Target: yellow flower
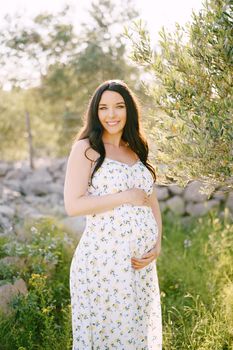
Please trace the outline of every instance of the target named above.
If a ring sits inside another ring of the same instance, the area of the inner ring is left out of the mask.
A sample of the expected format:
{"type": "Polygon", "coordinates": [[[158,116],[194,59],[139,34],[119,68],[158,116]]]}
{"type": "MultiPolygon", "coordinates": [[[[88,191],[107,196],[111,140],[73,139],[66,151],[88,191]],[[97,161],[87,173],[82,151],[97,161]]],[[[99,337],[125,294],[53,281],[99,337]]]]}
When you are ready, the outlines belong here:
{"type": "Polygon", "coordinates": [[[42,313],[46,313],[45,314],[50,312],[49,308],[43,308],[42,311],[42,313]]]}
{"type": "Polygon", "coordinates": [[[29,281],[30,285],[34,286],[41,287],[45,285],[45,281],[47,277],[47,275],[42,275],[34,273],[31,276],[31,277],[29,281]]]}

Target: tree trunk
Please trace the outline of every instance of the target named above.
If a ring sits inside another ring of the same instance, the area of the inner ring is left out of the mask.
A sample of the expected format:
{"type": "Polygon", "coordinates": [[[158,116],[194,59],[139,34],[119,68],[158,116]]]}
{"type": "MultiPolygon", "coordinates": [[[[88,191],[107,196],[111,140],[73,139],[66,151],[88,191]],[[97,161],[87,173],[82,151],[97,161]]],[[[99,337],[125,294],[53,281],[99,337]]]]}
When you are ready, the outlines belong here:
{"type": "Polygon", "coordinates": [[[29,154],[30,168],[32,169],[36,168],[34,166],[33,151],[32,138],[30,122],[30,116],[28,111],[27,110],[25,114],[26,122],[26,128],[28,143],[29,154]]]}

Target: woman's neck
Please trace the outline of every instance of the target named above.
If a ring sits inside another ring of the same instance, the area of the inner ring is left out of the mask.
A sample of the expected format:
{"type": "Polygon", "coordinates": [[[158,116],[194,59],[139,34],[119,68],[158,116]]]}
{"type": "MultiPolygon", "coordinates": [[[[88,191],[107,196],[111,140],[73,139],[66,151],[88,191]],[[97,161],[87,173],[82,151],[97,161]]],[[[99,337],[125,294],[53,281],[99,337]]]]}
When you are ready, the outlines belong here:
{"type": "Polygon", "coordinates": [[[123,142],[125,141],[120,140],[120,144],[118,145],[119,144],[115,144],[111,142],[107,142],[103,141],[104,144],[110,145],[116,148],[127,147],[129,146],[128,142],[123,142]]]}

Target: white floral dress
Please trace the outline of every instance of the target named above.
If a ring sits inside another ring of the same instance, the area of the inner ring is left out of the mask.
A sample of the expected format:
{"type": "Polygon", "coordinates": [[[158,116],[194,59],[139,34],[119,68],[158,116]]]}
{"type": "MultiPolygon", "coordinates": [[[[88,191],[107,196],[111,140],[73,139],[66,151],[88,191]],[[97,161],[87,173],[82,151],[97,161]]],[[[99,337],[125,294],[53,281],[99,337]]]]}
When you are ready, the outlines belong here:
{"type": "MultiPolygon", "coordinates": [[[[162,350],[162,325],[160,295],[157,273],[156,260],[140,270],[135,270],[131,265],[131,256],[139,257],[145,252],[149,251],[155,243],[158,235],[158,227],[151,208],[147,206],[137,206],[129,204],[124,204],[102,213],[86,215],[86,224],[84,232],[74,253],[70,268],[70,287],[72,320],[73,342],[72,350],[162,350]]],[[[104,162],[94,175],[92,182],[95,188],[89,184],[87,194],[101,196],[107,194],[123,191],[133,187],[144,189],[148,194],[152,194],[154,181],[150,172],[140,160],[131,165],[105,157],[104,162]]]]}

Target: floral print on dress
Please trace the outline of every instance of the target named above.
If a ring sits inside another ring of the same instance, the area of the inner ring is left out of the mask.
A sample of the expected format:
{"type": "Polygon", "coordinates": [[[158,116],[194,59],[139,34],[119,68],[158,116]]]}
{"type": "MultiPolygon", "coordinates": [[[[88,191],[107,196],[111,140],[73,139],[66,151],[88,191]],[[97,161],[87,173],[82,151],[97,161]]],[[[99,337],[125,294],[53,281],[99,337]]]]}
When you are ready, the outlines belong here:
{"type": "MultiPolygon", "coordinates": [[[[111,210],[96,214],[86,216],[86,226],[72,259],[70,269],[70,287],[72,318],[73,346],[71,350],[162,350],[162,324],[160,294],[156,264],[155,260],[145,267],[136,271],[131,265],[131,256],[139,257],[144,253],[150,250],[156,242],[158,235],[158,226],[151,208],[147,206],[137,206],[129,204],[123,204],[111,210]]],[[[141,188],[149,195],[153,190],[154,180],[150,172],[140,160],[131,165],[105,157],[104,162],[94,175],[92,180],[94,187],[89,184],[87,194],[98,196],[124,191],[133,187],[141,188]]]]}

